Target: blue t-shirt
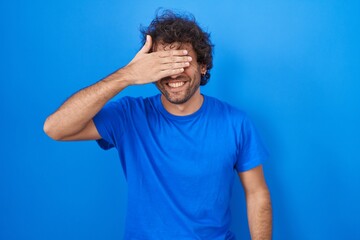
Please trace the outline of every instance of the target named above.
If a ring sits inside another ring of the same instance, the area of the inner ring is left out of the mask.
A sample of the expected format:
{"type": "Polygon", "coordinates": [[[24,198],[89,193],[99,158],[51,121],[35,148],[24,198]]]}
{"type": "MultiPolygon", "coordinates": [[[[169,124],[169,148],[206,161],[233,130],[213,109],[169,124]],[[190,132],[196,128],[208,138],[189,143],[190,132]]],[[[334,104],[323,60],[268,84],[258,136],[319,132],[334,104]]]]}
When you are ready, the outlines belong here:
{"type": "Polygon", "coordinates": [[[128,185],[128,201],[124,239],[138,240],[163,239],[207,239],[212,240],[223,239],[235,239],[234,234],[229,230],[231,221],[230,208],[231,191],[235,173],[245,171],[255,167],[262,163],[267,157],[267,153],[252,124],[243,112],[217,99],[204,95],[204,101],[200,109],[191,115],[183,116],[174,116],[163,107],[160,94],[149,98],[140,98],[125,97],[107,104],[103,108],[93,119],[97,129],[102,138],[98,143],[104,149],[115,147],[118,151],[121,163],[128,185]]]}

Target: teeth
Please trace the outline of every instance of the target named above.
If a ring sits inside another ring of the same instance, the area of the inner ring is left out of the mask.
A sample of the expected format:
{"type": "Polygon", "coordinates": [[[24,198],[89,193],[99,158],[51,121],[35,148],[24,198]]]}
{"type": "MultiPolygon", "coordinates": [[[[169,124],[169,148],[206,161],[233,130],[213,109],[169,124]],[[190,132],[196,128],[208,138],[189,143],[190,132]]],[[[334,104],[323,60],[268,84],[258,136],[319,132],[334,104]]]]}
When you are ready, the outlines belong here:
{"type": "Polygon", "coordinates": [[[185,82],[176,82],[174,83],[168,83],[169,86],[175,88],[179,87],[185,84],[185,82]]]}

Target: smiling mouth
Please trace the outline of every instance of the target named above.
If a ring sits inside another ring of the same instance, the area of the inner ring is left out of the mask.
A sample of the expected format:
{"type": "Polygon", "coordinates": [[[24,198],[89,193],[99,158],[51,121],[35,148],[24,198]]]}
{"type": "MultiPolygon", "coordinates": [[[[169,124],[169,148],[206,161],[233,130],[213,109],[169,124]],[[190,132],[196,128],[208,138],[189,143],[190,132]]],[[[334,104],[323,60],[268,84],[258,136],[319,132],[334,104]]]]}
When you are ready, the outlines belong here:
{"type": "Polygon", "coordinates": [[[165,85],[167,85],[172,88],[177,88],[182,86],[186,83],[184,82],[170,82],[165,85]]]}

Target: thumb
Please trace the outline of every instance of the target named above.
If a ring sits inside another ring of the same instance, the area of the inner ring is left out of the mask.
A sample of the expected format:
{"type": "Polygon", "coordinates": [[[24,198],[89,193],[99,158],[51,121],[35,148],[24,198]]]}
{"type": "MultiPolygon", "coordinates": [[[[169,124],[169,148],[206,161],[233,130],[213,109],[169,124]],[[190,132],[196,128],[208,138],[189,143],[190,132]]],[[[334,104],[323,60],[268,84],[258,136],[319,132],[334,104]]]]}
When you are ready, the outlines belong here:
{"type": "Polygon", "coordinates": [[[148,53],[150,50],[152,46],[152,39],[150,35],[146,35],[146,41],[144,45],[139,52],[142,53],[148,53]]]}

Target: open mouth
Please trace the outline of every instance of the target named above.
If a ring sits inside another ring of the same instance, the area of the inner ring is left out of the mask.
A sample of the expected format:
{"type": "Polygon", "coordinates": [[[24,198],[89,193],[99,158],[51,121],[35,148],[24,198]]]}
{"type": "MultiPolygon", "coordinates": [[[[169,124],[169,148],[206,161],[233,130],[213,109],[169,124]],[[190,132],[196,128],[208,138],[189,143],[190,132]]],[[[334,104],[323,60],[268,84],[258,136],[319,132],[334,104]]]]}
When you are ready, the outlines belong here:
{"type": "Polygon", "coordinates": [[[167,83],[168,86],[172,88],[178,88],[184,85],[186,83],[184,82],[171,82],[167,83]]]}

